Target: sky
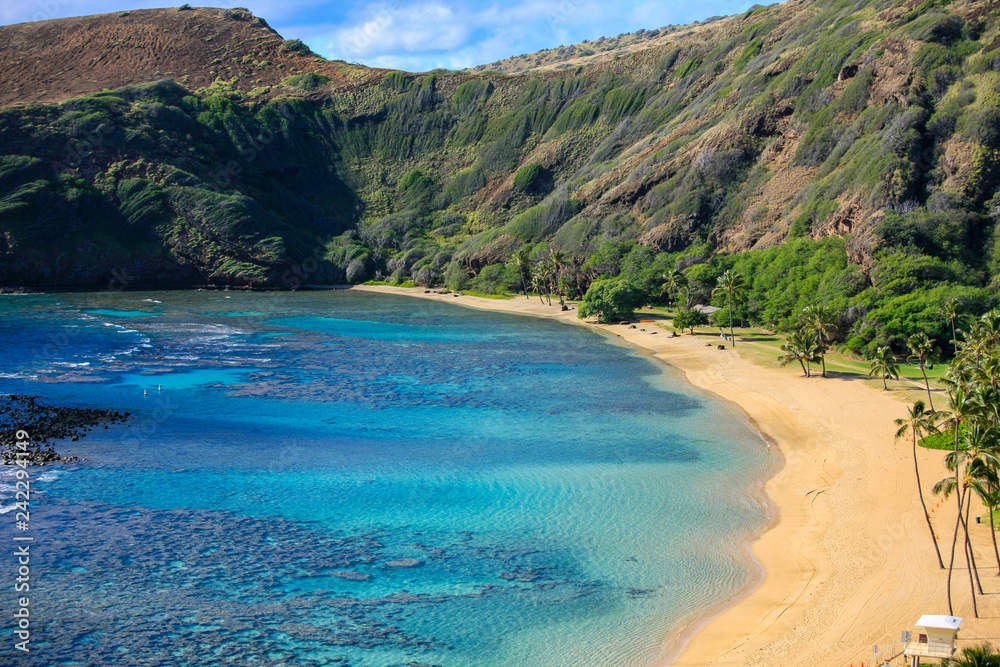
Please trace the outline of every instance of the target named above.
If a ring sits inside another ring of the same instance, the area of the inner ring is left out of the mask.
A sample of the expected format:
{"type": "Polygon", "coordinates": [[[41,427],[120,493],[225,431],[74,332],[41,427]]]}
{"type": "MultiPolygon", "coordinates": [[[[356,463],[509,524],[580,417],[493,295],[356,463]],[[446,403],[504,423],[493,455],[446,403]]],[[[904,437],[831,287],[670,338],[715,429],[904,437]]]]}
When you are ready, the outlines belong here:
{"type": "MultiPolygon", "coordinates": [[[[537,0],[381,0],[368,2],[357,0],[193,0],[192,6],[247,7],[287,39],[299,38],[324,57],[373,66],[423,72],[437,68],[460,69],[539,50],[674,24],[685,24],[715,16],[741,13],[756,3],[752,0],[537,0]]],[[[156,7],[173,6],[161,0],[0,0],[0,24],[4,24],[156,7]]]]}

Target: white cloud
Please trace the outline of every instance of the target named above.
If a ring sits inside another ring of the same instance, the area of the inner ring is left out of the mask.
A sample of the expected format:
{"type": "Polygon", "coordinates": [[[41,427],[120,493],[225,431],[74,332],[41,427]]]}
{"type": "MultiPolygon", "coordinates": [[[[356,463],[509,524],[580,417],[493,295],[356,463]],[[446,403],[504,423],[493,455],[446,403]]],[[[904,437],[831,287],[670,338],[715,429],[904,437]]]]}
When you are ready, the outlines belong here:
{"type": "Polygon", "coordinates": [[[697,12],[692,12],[690,4],[670,3],[653,1],[640,4],[634,7],[629,13],[632,22],[648,29],[657,28],[673,24],[684,24],[718,15],[727,16],[745,11],[756,2],[763,4],[769,4],[772,0],[709,0],[700,5],[697,12]]]}
{"type": "Polygon", "coordinates": [[[427,53],[453,50],[465,44],[475,27],[475,23],[470,14],[437,2],[426,3],[404,8],[397,2],[370,7],[364,18],[345,28],[337,29],[328,40],[327,50],[342,57],[360,58],[389,53],[427,53]]]}
{"type": "Polygon", "coordinates": [[[397,1],[368,7],[364,14],[343,27],[330,27],[329,37],[320,37],[322,30],[314,27],[308,31],[317,36],[312,40],[314,48],[328,57],[363,62],[370,65],[422,71],[434,67],[463,68],[550,46],[577,41],[572,35],[597,31],[619,10],[593,0],[523,0],[515,4],[494,3],[478,9],[468,9],[469,5],[453,5],[444,0],[435,0],[405,7],[397,1]]]}
{"type": "MultiPolygon", "coordinates": [[[[715,14],[728,14],[744,11],[753,0],[703,0],[696,4],[683,0],[512,0],[380,0],[366,5],[364,0],[233,0],[191,0],[193,5],[224,7],[246,6],[287,38],[300,38],[324,56],[419,72],[439,67],[455,69],[486,63],[516,55],[645,28],[656,28],[669,23],[685,23],[715,14]]],[[[163,6],[165,0],[21,0],[0,0],[0,23],[46,19],[163,6]]],[[[172,0],[170,4],[181,4],[182,0],[172,0]]]]}

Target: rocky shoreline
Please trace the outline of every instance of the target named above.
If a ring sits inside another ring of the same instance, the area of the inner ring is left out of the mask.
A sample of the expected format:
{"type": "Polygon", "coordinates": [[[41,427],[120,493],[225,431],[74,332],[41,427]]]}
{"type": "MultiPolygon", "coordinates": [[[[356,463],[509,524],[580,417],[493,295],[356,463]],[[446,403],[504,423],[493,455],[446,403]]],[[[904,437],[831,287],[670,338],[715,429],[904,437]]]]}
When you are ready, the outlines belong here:
{"type": "Polygon", "coordinates": [[[33,465],[44,465],[48,463],[76,461],[76,457],[65,457],[53,450],[52,441],[68,439],[75,441],[87,435],[94,428],[101,426],[106,429],[110,425],[123,423],[131,419],[131,413],[112,410],[49,405],[38,402],[39,396],[17,395],[0,396],[0,461],[8,465],[17,458],[16,437],[17,430],[24,430],[29,434],[28,461],[33,465]]]}

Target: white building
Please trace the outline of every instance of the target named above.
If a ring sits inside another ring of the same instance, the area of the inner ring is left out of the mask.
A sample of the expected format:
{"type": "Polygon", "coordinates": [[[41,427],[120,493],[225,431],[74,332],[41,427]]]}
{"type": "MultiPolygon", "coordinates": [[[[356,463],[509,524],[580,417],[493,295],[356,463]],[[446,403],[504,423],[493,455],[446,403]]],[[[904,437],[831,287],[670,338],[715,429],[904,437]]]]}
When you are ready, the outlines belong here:
{"type": "Polygon", "coordinates": [[[955,642],[963,618],[940,615],[922,615],[916,624],[916,632],[912,634],[910,641],[906,642],[904,655],[911,658],[911,664],[917,666],[919,658],[951,658],[955,651],[955,642]]]}

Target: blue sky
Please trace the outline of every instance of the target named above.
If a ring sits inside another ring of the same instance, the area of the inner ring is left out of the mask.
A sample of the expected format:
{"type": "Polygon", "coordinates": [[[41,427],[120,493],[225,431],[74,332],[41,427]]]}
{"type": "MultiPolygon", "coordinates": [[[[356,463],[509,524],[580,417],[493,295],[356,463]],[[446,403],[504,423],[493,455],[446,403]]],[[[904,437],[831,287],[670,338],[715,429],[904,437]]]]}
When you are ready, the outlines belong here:
{"type": "MultiPolygon", "coordinates": [[[[439,67],[458,69],[547,48],[673,24],[683,24],[717,15],[729,15],[747,10],[755,2],[740,0],[617,0],[505,0],[393,0],[328,2],[324,0],[203,0],[189,3],[195,6],[247,7],[287,38],[300,38],[321,55],[370,65],[422,72],[439,67]]],[[[1,0],[0,23],[11,23],[126,10],[168,6],[161,0],[1,0]]]]}

